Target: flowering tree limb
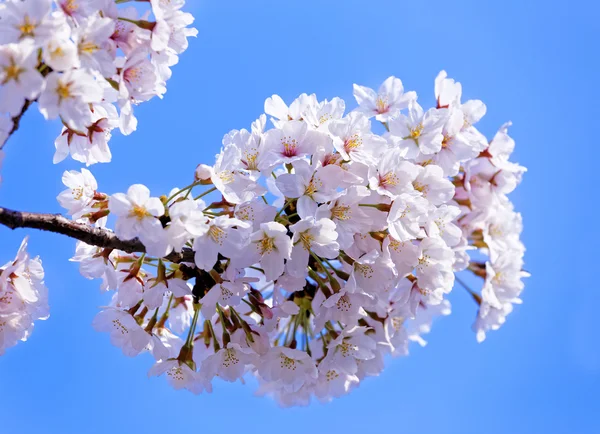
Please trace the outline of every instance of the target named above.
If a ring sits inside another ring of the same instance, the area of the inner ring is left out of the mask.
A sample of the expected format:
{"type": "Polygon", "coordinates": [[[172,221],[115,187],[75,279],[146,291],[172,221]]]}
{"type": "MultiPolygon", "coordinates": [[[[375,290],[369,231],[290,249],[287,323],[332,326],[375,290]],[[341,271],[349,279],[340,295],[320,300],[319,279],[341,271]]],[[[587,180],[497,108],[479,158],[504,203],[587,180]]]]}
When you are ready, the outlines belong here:
{"type": "MultiPolygon", "coordinates": [[[[37,213],[11,210],[6,208],[0,207],[0,224],[12,229],[23,228],[28,228],[51,232],[64,235],[77,240],[82,241],[90,245],[102,248],[120,250],[129,253],[142,253],[146,252],[146,248],[137,238],[130,240],[123,240],[119,238],[111,231],[99,227],[95,227],[88,224],[75,222],[59,214],[37,213]]],[[[172,252],[164,258],[174,263],[194,261],[190,250],[183,253],[172,252]]]]}

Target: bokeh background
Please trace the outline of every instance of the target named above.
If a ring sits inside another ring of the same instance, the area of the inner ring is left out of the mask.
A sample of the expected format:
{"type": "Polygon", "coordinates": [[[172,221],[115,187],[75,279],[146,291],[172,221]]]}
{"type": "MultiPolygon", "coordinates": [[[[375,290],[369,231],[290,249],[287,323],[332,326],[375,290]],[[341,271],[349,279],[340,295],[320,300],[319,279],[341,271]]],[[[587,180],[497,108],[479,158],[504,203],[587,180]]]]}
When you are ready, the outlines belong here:
{"type": "MultiPolygon", "coordinates": [[[[116,134],[112,141],[113,163],[92,167],[103,192],[125,191],[130,184],[142,182],[158,195],[189,183],[198,162],[211,163],[224,134],[231,129],[247,127],[262,112],[264,99],[276,92],[289,102],[301,92],[316,93],[320,99],[340,96],[353,108],[352,83],[377,87],[389,74],[401,77],[407,89],[416,90],[423,105],[433,104],[433,80],[441,68],[463,83],[463,99],[478,98],[486,102],[489,111],[478,126],[490,138],[505,120],[515,122],[510,132],[518,144],[513,158],[530,169],[512,198],[525,221],[526,265],[530,273],[522,304],[499,332],[491,332],[484,344],[477,344],[470,329],[476,310],[472,300],[460,286],[450,295],[454,314],[435,323],[427,348],[413,347],[411,357],[391,360],[381,377],[368,379],[350,395],[328,404],[315,403],[306,408],[282,409],[269,399],[254,397],[254,381],[246,385],[215,382],[215,393],[198,396],[171,390],[164,379],[147,379],[146,372],[153,362],[148,354],[131,360],[109,344],[108,335],[94,332],[90,324],[99,306],[108,302],[97,281],[86,281],[69,261],[75,242],[57,235],[0,227],[0,263],[11,259],[24,235],[31,234],[30,250],[43,257],[51,300],[51,319],[37,323],[30,341],[11,349],[0,360],[0,434],[65,434],[189,432],[220,433],[250,432],[323,433],[393,432],[398,433],[600,433],[600,331],[597,314],[600,302],[598,158],[599,84],[600,3],[596,1],[492,1],[316,0],[256,1],[190,0],[187,9],[194,13],[199,34],[174,70],[166,97],[138,107],[139,130],[128,138],[116,134]]],[[[62,189],[61,172],[81,167],[71,160],[52,166],[53,142],[60,128],[32,110],[24,118],[20,132],[8,142],[0,205],[14,209],[60,213],[55,197],[62,189]]]]}

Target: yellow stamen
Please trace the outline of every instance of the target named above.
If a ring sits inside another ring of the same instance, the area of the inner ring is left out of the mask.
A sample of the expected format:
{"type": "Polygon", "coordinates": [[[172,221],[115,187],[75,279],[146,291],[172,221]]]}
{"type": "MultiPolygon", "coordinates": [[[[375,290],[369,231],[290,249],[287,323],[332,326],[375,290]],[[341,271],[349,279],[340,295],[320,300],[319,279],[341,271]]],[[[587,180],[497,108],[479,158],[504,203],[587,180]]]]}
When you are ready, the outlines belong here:
{"type": "Polygon", "coordinates": [[[18,82],[20,77],[21,73],[25,72],[25,69],[18,66],[14,63],[14,59],[11,59],[11,64],[5,67],[4,70],[5,76],[3,81],[2,82],[3,85],[7,83],[12,80],[18,82]]]}
{"type": "Polygon", "coordinates": [[[260,240],[257,246],[261,254],[268,254],[275,250],[274,239],[267,236],[266,236],[261,240],[260,240]]]}
{"type": "Polygon", "coordinates": [[[97,45],[92,42],[84,42],[80,44],[79,44],[78,48],[80,53],[92,54],[100,49],[97,45]]]}
{"type": "Polygon", "coordinates": [[[36,24],[31,22],[29,16],[25,14],[23,23],[18,26],[17,28],[20,32],[21,34],[21,38],[28,37],[32,37],[34,36],[34,32],[36,28],[36,24]]]}
{"type": "Polygon", "coordinates": [[[72,95],[70,90],[71,84],[72,83],[66,83],[66,84],[59,81],[56,90],[57,95],[58,93],[59,99],[59,100],[63,101],[62,100],[70,98],[72,95]]]}
{"type": "Polygon", "coordinates": [[[417,140],[420,136],[421,135],[424,128],[423,124],[419,123],[419,124],[412,129],[411,128],[410,136],[412,139],[417,140]]]}
{"type": "Polygon", "coordinates": [[[381,114],[387,112],[389,108],[387,98],[378,97],[376,104],[377,112],[381,114]]]}

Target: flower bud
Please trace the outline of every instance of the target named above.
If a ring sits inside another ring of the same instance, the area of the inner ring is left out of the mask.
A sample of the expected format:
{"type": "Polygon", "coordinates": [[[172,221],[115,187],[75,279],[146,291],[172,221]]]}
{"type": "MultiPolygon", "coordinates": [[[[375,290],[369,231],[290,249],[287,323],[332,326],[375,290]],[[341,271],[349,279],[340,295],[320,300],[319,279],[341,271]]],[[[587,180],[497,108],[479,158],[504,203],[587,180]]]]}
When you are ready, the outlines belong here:
{"type": "Polygon", "coordinates": [[[196,182],[197,181],[209,181],[213,174],[213,170],[212,167],[205,164],[199,164],[196,169],[194,174],[196,182]]]}

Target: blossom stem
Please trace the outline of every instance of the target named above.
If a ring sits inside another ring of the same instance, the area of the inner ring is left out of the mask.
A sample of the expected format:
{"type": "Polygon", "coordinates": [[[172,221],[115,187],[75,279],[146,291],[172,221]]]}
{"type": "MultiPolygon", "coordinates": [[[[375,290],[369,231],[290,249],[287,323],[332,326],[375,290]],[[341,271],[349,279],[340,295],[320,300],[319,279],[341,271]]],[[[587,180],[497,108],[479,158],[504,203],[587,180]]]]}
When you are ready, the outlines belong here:
{"type": "Polygon", "coordinates": [[[145,331],[151,334],[155,325],[157,324],[159,307],[158,309],[157,307],[152,317],[149,321],[145,329],[145,331]]]}
{"type": "Polygon", "coordinates": [[[177,196],[187,190],[188,192],[196,186],[200,184],[200,182],[199,181],[195,181],[195,182],[181,189],[175,193],[170,196],[167,200],[167,204],[177,196]]]}
{"type": "Polygon", "coordinates": [[[350,265],[353,265],[355,261],[349,256],[344,252],[340,250],[340,256],[344,261],[350,265]]]}
{"type": "Polygon", "coordinates": [[[325,273],[326,274],[330,284],[333,291],[337,293],[341,288],[341,287],[338,281],[336,281],[334,277],[329,273],[327,268],[323,263],[320,257],[310,250],[309,251],[311,255],[320,265],[323,269],[325,273]]]}
{"type": "MultiPolygon", "coordinates": [[[[253,344],[254,340],[254,339],[252,335],[252,331],[249,325],[248,324],[235,309],[233,306],[229,306],[232,313],[237,319],[240,323],[246,335],[247,341],[253,344]]],[[[241,300],[245,301],[247,300],[243,299],[241,300]]]]}
{"type": "Polygon", "coordinates": [[[165,311],[158,322],[157,325],[158,328],[163,328],[169,316],[170,309],[172,302],[174,296],[171,294],[165,311]]]}
{"type": "Polygon", "coordinates": [[[199,304],[194,304],[194,316],[192,320],[192,323],[189,330],[187,339],[186,340],[186,345],[190,345],[189,346],[193,345],[193,338],[195,331],[199,314],[200,311],[199,304]]]}
{"type": "Polygon", "coordinates": [[[201,194],[195,197],[194,199],[197,200],[216,190],[218,188],[214,187],[213,187],[208,190],[207,190],[201,194]]]}
{"type": "Polygon", "coordinates": [[[226,215],[230,215],[230,212],[228,211],[224,211],[216,213],[211,212],[207,211],[203,211],[203,213],[209,216],[216,217],[226,215]]]}
{"type": "Polygon", "coordinates": [[[309,267],[308,268],[309,276],[315,280],[319,285],[326,297],[329,298],[332,294],[328,287],[318,274],[316,271],[309,267]]]}
{"type": "Polygon", "coordinates": [[[219,350],[220,350],[220,346],[216,337],[212,323],[210,320],[206,320],[206,322],[208,326],[211,333],[213,339],[214,349],[215,352],[219,350]]]}
{"type": "Polygon", "coordinates": [[[278,212],[275,217],[276,220],[282,213],[295,199],[290,199],[286,201],[283,206],[278,212]]]}

